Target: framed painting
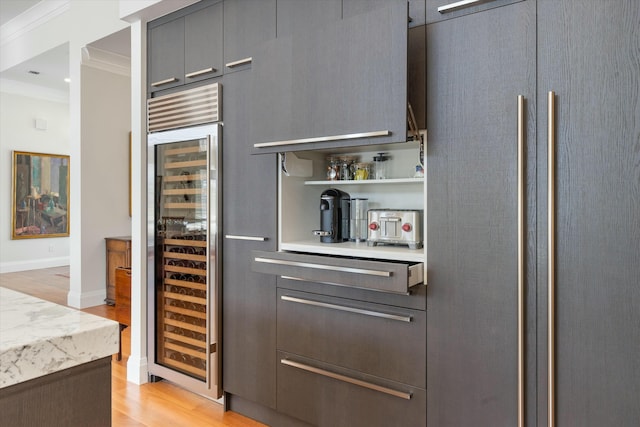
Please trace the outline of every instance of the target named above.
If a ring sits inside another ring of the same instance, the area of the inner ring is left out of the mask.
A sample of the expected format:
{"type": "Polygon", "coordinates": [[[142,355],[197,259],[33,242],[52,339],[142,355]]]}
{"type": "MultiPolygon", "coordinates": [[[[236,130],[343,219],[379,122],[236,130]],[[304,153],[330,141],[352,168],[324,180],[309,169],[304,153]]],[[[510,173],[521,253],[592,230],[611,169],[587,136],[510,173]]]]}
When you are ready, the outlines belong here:
{"type": "Polygon", "coordinates": [[[69,182],[70,175],[69,156],[27,152],[13,151],[12,221],[12,239],[63,237],[69,236],[69,182]]]}

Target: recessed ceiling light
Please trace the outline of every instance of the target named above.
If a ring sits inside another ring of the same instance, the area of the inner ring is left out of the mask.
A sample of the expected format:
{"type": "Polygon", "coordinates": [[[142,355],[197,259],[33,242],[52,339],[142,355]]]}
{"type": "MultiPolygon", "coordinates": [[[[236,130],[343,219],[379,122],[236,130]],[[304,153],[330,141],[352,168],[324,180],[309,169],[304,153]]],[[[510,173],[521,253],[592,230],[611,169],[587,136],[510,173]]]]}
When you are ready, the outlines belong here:
{"type": "Polygon", "coordinates": [[[71,79],[70,81],[70,78],[66,77],[68,78],[64,78],[64,80],[66,83],[70,83],[71,79]]]}
{"type": "Polygon", "coordinates": [[[31,70],[29,70],[28,73],[35,75],[39,75],[40,73],[39,71],[31,70]]]}

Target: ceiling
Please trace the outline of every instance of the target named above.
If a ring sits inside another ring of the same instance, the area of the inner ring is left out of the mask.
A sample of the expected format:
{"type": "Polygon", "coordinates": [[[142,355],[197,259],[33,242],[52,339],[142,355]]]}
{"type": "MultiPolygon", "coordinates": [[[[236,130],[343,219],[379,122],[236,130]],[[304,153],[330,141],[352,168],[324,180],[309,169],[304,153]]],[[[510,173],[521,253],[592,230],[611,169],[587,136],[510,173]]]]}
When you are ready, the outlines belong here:
{"type": "MultiPolygon", "coordinates": [[[[65,92],[69,92],[69,84],[63,80],[69,76],[69,44],[66,43],[4,71],[0,72],[0,78],[43,87],[65,92]]],[[[89,44],[89,46],[105,51],[111,52],[126,57],[130,57],[130,28],[125,29],[89,44]]],[[[35,7],[40,3],[48,0],[0,0],[0,27],[15,18],[20,19],[20,15],[35,7]]]]}

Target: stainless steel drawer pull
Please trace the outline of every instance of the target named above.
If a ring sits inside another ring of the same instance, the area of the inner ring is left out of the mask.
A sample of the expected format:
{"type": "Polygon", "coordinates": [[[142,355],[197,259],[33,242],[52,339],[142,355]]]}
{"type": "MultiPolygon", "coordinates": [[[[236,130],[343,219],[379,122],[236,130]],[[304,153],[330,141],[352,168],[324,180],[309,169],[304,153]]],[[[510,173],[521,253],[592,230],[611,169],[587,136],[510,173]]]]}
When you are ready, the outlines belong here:
{"type": "Polygon", "coordinates": [[[225,236],[226,239],[235,240],[259,241],[266,241],[269,239],[266,237],[251,236],[235,235],[228,235],[230,234],[226,235],[225,236]]]}
{"type": "Polygon", "coordinates": [[[488,0],[464,0],[452,3],[438,7],[437,11],[440,13],[445,13],[461,8],[473,5],[473,4],[480,3],[487,1],[488,0]]]}
{"type": "Polygon", "coordinates": [[[281,364],[299,369],[348,383],[380,392],[404,399],[410,400],[413,394],[404,392],[357,379],[315,367],[305,364],[289,360],[290,359],[281,359],[281,364]]]}
{"type": "Polygon", "coordinates": [[[213,73],[217,71],[215,68],[211,67],[196,71],[186,74],[185,75],[186,78],[191,78],[210,73],[213,73]]]}
{"type": "Polygon", "coordinates": [[[166,84],[171,83],[178,81],[178,78],[174,77],[173,77],[166,79],[151,83],[151,86],[156,87],[166,84]]]}
{"type": "Polygon", "coordinates": [[[246,58],[231,62],[225,64],[227,68],[232,68],[243,65],[248,64],[252,62],[252,57],[248,57],[246,58]]]}
{"type": "Polygon", "coordinates": [[[297,303],[342,311],[376,317],[405,322],[411,322],[412,318],[409,316],[404,316],[396,315],[374,311],[361,309],[339,305],[304,299],[283,295],[281,296],[281,300],[297,303]]]}
{"type": "Polygon", "coordinates": [[[372,270],[337,266],[333,265],[327,265],[284,260],[256,257],[255,260],[257,262],[298,267],[309,268],[321,270],[327,270],[366,275],[385,277],[391,277],[393,272],[386,271],[372,270]]]}
{"type": "Polygon", "coordinates": [[[319,142],[334,141],[354,139],[383,136],[387,136],[392,133],[388,130],[382,130],[380,131],[376,131],[360,133],[349,134],[328,136],[298,139],[279,141],[258,143],[254,144],[254,148],[262,148],[276,146],[290,145],[312,143],[319,142]]]}

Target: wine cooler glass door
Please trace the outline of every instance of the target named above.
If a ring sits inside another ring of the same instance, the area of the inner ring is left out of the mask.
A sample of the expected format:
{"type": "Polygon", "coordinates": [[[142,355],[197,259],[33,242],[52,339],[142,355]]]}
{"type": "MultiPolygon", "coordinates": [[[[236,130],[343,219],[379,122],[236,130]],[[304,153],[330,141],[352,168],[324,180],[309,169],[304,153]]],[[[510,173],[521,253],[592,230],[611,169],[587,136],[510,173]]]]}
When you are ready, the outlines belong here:
{"type": "Polygon", "coordinates": [[[204,389],[196,391],[219,396],[219,358],[217,309],[218,275],[217,260],[218,240],[217,236],[218,204],[218,132],[210,132],[198,137],[180,136],[180,131],[169,131],[157,136],[160,143],[153,145],[154,164],[153,203],[154,240],[153,320],[153,358],[161,377],[177,382],[193,383],[204,389]],[[166,135],[173,135],[181,140],[174,141],[166,135]]]}

